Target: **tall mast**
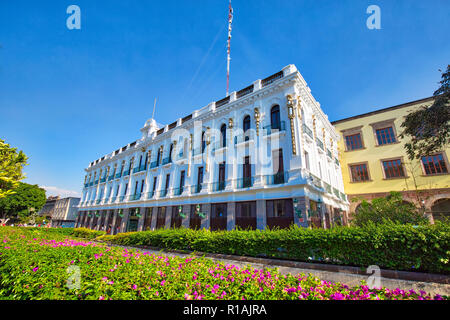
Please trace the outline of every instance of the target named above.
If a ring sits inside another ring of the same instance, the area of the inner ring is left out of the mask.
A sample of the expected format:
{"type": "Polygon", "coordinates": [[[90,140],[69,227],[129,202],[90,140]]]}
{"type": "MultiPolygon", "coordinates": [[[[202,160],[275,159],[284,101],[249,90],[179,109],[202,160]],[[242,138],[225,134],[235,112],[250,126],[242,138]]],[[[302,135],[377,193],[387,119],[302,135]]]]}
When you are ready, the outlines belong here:
{"type": "Polygon", "coordinates": [[[230,54],[230,50],[231,34],[232,26],[233,14],[233,10],[231,4],[231,0],[229,2],[229,9],[228,24],[229,22],[228,31],[227,50],[227,81],[226,96],[228,96],[229,92],[229,81],[230,63],[230,59],[231,61],[230,54]]]}

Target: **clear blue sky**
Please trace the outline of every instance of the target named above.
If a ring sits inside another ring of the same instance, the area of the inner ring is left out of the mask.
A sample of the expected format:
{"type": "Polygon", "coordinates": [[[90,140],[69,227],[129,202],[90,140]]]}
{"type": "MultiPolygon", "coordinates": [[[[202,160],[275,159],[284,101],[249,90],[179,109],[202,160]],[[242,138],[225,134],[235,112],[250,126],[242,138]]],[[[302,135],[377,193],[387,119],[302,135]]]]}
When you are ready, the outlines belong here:
{"type": "MultiPolygon", "coordinates": [[[[155,117],[159,123],[167,124],[225,96],[226,76],[227,0],[146,1],[44,0],[36,1],[0,0],[0,137],[29,155],[26,182],[49,187],[50,194],[63,190],[63,194],[81,193],[85,167],[92,161],[140,137],[140,128],[151,115],[154,98],[158,98],[155,117]],[[75,4],[81,8],[81,30],[67,30],[67,6],[75,4]]],[[[241,89],[254,81],[275,73],[288,64],[295,64],[303,75],[330,121],[430,96],[437,87],[440,76],[438,69],[444,69],[450,61],[450,0],[391,0],[279,1],[233,0],[234,16],[232,36],[232,57],[230,91],[241,89]],[[367,7],[373,3],[381,8],[381,30],[370,30],[366,27],[367,7]]]]}

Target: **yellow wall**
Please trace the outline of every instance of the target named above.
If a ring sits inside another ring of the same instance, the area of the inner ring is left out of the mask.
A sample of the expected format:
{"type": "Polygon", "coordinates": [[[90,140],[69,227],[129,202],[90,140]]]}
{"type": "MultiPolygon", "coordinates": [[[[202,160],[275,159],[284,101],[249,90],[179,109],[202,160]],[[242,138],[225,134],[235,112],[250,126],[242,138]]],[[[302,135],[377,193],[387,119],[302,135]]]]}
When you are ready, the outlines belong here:
{"type": "MultiPolygon", "coordinates": [[[[347,194],[368,194],[382,192],[415,190],[414,176],[418,190],[427,190],[439,188],[449,188],[450,182],[450,175],[446,174],[429,176],[425,176],[423,170],[420,160],[416,160],[410,161],[407,156],[404,147],[405,140],[401,140],[397,137],[398,143],[376,146],[376,139],[373,128],[370,124],[390,119],[394,119],[395,130],[397,135],[401,133],[402,128],[400,126],[403,121],[405,115],[411,111],[425,105],[431,105],[434,100],[423,100],[394,109],[388,110],[354,119],[345,120],[342,122],[333,123],[341,138],[339,142],[339,154],[343,177],[345,192],[347,194]],[[384,179],[381,159],[395,158],[396,157],[403,157],[408,178],[384,179]],[[361,126],[363,144],[365,148],[352,151],[346,151],[344,138],[341,130],[353,128],[361,126]],[[371,181],[363,182],[351,182],[350,171],[348,164],[358,163],[368,161],[368,168],[371,181]]],[[[450,154],[450,150],[448,147],[444,152],[448,171],[450,171],[448,160],[450,154]]]]}

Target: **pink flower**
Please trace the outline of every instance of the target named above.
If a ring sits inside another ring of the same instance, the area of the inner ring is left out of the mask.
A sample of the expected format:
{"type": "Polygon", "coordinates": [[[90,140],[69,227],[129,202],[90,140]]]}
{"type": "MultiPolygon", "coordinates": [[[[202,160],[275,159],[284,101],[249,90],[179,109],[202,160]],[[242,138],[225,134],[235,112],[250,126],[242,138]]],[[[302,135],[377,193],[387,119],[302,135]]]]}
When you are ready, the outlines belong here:
{"type": "Polygon", "coordinates": [[[134,284],[132,287],[134,291],[135,290],[137,289],[137,285],[134,284]]]}
{"type": "Polygon", "coordinates": [[[161,280],[161,286],[165,286],[164,285],[166,281],[167,280],[163,280],[162,282],[161,280]]]}
{"type": "Polygon", "coordinates": [[[32,271],[35,272],[39,269],[39,267],[35,267],[35,269],[34,267],[32,271]]]}
{"type": "Polygon", "coordinates": [[[105,299],[102,295],[101,297],[100,295],[99,300],[104,300],[105,299]]]}

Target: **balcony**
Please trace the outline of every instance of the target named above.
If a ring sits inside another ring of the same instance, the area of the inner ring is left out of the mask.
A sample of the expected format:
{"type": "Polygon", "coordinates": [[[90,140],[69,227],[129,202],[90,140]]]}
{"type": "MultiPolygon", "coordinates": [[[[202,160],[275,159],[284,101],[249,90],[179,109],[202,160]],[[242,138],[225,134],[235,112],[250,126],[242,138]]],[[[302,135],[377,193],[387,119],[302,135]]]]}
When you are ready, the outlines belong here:
{"type": "Polygon", "coordinates": [[[85,183],[84,186],[85,188],[89,187],[89,182],[87,183],[85,183]]]}
{"type": "Polygon", "coordinates": [[[303,127],[303,131],[312,139],[313,139],[313,134],[311,129],[305,124],[303,124],[302,127],[303,127]]]}
{"type": "Polygon", "coordinates": [[[119,202],[124,202],[124,200],[126,196],[124,195],[123,195],[119,197],[119,202]]]}
{"type": "Polygon", "coordinates": [[[340,198],[340,193],[337,189],[333,187],[333,191],[337,198],[340,198]]]}
{"type": "Polygon", "coordinates": [[[101,177],[100,183],[102,183],[106,182],[106,176],[102,178],[101,177]]]}
{"type": "Polygon", "coordinates": [[[201,189],[202,191],[202,185],[200,184],[196,184],[198,185],[192,185],[191,188],[191,192],[192,194],[199,193],[200,193],[201,189]]]}
{"type": "Polygon", "coordinates": [[[338,158],[335,158],[335,162],[338,167],[340,164],[338,158]]]}
{"type": "Polygon", "coordinates": [[[203,151],[201,147],[197,148],[196,147],[193,151],[193,155],[195,156],[203,153],[204,149],[203,151]]]}
{"type": "Polygon", "coordinates": [[[159,195],[160,198],[163,198],[167,196],[167,191],[169,190],[165,189],[164,190],[160,190],[159,195]]]}
{"type": "Polygon", "coordinates": [[[324,186],[325,189],[327,193],[331,194],[332,192],[331,185],[327,184],[329,183],[323,182],[324,186]]]}
{"type": "Polygon", "coordinates": [[[114,179],[114,175],[110,175],[112,176],[109,176],[107,180],[110,181],[114,179]]]}
{"type": "Polygon", "coordinates": [[[327,147],[327,156],[331,159],[333,159],[333,157],[331,152],[327,147]]]}
{"type": "Polygon", "coordinates": [[[163,159],[162,164],[162,165],[166,165],[167,164],[172,163],[172,161],[171,157],[167,157],[163,159]]]}
{"type": "Polygon", "coordinates": [[[141,194],[139,193],[140,194],[135,194],[130,196],[130,201],[134,201],[142,199],[141,198],[141,194]]]}
{"type": "Polygon", "coordinates": [[[117,179],[121,177],[122,175],[121,171],[119,174],[118,172],[115,176],[115,179],[117,179]]]}
{"type": "Polygon", "coordinates": [[[146,165],[144,165],[146,164],[142,165],[133,169],[133,173],[136,173],[141,172],[146,170],[146,165]]]}
{"type": "Polygon", "coordinates": [[[103,199],[97,199],[96,202],[96,204],[100,204],[102,200],[103,199]]]}
{"type": "Polygon", "coordinates": [[[212,191],[215,192],[226,190],[225,189],[226,182],[224,181],[217,181],[219,182],[214,182],[212,185],[212,191]]]}
{"type": "Polygon", "coordinates": [[[152,169],[158,167],[159,165],[157,161],[152,161],[154,162],[151,162],[150,168],[152,169]]]}
{"type": "Polygon", "coordinates": [[[156,192],[153,191],[151,191],[146,194],[146,199],[150,199],[154,197],[154,193],[156,192]]]}
{"type": "Polygon", "coordinates": [[[265,178],[265,184],[268,185],[274,185],[286,183],[289,179],[289,172],[287,171],[283,172],[281,172],[270,175],[266,175],[265,178]]]}
{"type": "Polygon", "coordinates": [[[266,135],[271,135],[271,134],[286,130],[285,121],[281,121],[279,124],[269,125],[263,127],[263,134],[266,135]]]}
{"type": "Polygon", "coordinates": [[[117,197],[118,196],[115,196],[111,197],[109,202],[112,203],[114,203],[116,201],[117,197]]]}
{"type": "Polygon", "coordinates": [[[281,71],[274,74],[262,80],[261,81],[261,86],[264,87],[283,77],[283,71],[281,71]]]}
{"type": "Polygon", "coordinates": [[[252,187],[254,182],[254,178],[252,177],[243,177],[245,178],[237,179],[237,188],[248,188],[252,187]]]}
{"type": "Polygon", "coordinates": [[[100,182],[99,181],[98,179],[94,181],[94,185],[96,185],[100,182]]]}
{"type": "Polygon", "coordinates": [[[253,141],[253,137],[252,139],[249,134],[244,134],[240,136],[235,136],[234,139],[234,143],[235,145],[245,142],[249,141],[253,141]]]}
{"type": "Polygon", "coordinates": [[[324,146],[322,141],[318,138],[316,138],[316,142],[318,147],[322,150],[324,151],[324,146]]]}
{"type": "Polygon", "coordinates": [[[181,188],[175,188],[174,191],[174,196],[178,196],[182,194],[184,190],[184,187],[179,187],[181,188]]]}

